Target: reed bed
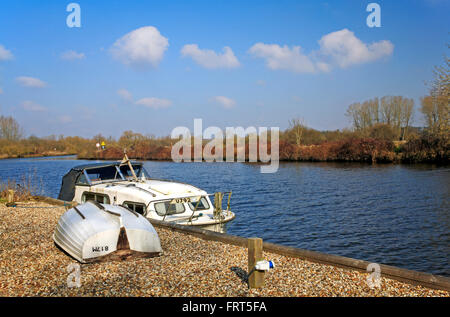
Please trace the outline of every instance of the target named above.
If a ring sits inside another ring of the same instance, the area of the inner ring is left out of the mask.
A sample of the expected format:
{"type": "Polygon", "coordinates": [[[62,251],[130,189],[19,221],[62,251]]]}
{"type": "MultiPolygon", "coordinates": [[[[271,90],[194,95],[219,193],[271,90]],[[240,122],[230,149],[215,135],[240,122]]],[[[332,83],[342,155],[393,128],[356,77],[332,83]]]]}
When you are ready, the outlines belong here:
{"type": "Polygon", "coordinates": [[[36,169],[17,178],[9,178],[5,180],[0,179],[0,202],[6,201],[9,189],[14,191],[14,201],[28,201],[34,196],[42,194],[43,182],[42,177],[38,177],[36,169]]]}

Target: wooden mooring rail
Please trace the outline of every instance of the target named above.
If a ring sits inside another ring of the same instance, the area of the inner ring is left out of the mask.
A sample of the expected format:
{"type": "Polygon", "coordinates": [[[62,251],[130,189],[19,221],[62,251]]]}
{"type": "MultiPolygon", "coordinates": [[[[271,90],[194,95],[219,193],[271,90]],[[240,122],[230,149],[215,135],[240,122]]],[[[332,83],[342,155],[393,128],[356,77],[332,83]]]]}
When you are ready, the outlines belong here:
{"type": "MultiPolygon", "coordinates": [[[[280,255],[302,259],[317,263],[329,265],[346,269],[355,270],[363,272],[367,272],[367,268],[372,262],[335,255],[276,244],[267,242],[263,242],[263,251],[280,255]]],[[[381,271],[381,276],[387,278],[415,285],[441,290],[450,291],[450,278],[442,276],[400,268],[379,263],[381,271]]],[[[165,222],[153,219],[148,220],[156,227],[160,227],[195,236],[205,240],[215,241],[247,248],[249,239],[237,236],[207,230],[192,226],[188,226],[165,222]]],[[[36,199],[50,204],[70,207],[74,204],[47,197],[37,196],[36,199]]]]}
{"type": "MultiPolygon", "coordinates": [[[[266,242],[263,242],[263,251],[277,254],[289,257],[293,257],[302,259],[317,263],[329,265],[363,272],[367,272],[367,267],[371,262],[340,256],[313,251],[266,242]]],[[[442,276],[400,268],[392,266],[380,264],[381,272],[381,276],[391,279],[415,285],[418,285],[434,289],[450,291],[450,278],[442,276]]],[[[216,241],[246,248],[248,247],[248,239],[241,237],[207,230],[191,226],[187,226],[150,219],[150,222],[156,227],[161,227],[188,234],[207,240],[216,241]]]]}

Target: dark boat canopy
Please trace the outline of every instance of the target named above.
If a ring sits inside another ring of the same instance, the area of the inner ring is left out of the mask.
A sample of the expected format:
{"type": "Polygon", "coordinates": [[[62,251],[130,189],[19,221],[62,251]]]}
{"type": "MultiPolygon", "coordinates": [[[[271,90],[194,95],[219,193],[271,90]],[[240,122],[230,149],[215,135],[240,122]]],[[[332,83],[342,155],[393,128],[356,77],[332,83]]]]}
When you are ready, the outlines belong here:
{"type": "MultiPolygon", "coordinates": [[[[73,167],[62,179],[62,183],[58,197],[58,199],[65,201],[72,201],[75,194],[75,187],[77,183],[90,186],[92,181],[113,180],[127,180],[131,175],[130,168],[126,165],[121,164],[121,162],[112,162],[104,163],[98,163],[86,164],[73,167]],[[119,169],[120,173],[117,173],[119,169]]],[[[130,162],[139,178],[142,174],[148,178],[148,175],[144,168],[142,163],[138,162],[130,162]]]]}
{"type": "MultiPolygon", "coordinates": [[[[80,165],[73,167],[72,170],[81,171],[85,170],[86,169],[92,169],[105,167],[116,166],[120,166],[121,164],[121,162],[103,162],[99,163],[95,163],[80,165]]],[[[142,163],[140,162],[132,162],[130,163],[134,166],[142,166],[142,163]]]]}

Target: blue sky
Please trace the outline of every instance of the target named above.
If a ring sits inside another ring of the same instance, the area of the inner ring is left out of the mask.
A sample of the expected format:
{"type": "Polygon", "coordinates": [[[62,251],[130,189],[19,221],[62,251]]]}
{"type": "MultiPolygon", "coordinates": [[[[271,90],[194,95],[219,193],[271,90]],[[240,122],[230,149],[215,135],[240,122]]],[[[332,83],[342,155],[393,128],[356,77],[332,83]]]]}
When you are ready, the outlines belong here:
{"type": "MultiPolygon", "coordinates": [[[[203,126],[236,127],[262,126],[286,128],[290,118],[300,117],[311,127],[322,130],[343,129],[351,124],[344,114],[349,104],[378,96],[401,95],[414,99],[419,109],[419,98],[427,93],[425,82],[431,80],[433,66],[442,64],[444,54],[448,54],[450,1],[441,0],[377,1],[381,8],[381,27],[369,28],[366,23],[368,1],[110,1],[78,0],[81,11],[81,27],[69,28],[66,24],[68,1],[0,1],[0,114],[14,116],[23,127],[26,135],[46,136],[52,134],[77,135],[88,137],[98,134],[117,137],[126,129],[146,134],[167,135],[177,126],[185,126],[193,130],[193,118],[203,118],[203,126]]],[[[413,124],[422,124],[418,111],[413,124]]]]}

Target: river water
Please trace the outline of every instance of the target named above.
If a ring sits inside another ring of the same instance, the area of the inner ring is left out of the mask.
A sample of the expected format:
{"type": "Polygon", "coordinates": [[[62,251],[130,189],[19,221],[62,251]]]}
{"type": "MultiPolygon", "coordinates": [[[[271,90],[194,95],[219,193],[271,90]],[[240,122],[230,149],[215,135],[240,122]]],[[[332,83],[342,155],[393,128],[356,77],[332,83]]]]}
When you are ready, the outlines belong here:
{"type": "MultiPolygon", "coordinates": [[[[146,161],[145,167],[152,177],[177,180],[197,186],[209,192],[232,190],[231,208],[236,214],[236,219],[227,225],[227,233],[245,237],[261,237],[265,241],[344,256],[436,274],[450,276],[450,167],[439,167],[431,165],[371,165],[351,163],[281,163],[278,172],[273,174],[260,174],[260,165],[240,163],[181,163],[146,161]]],[[[45,158],[0,160],[0,180],[19,179],[24,175],[35,174],[33,178],[38,186],[38,194],[57,197],[63,176],[71,167],[88,162],[68,157],[64,158],[45,158]]]]}

